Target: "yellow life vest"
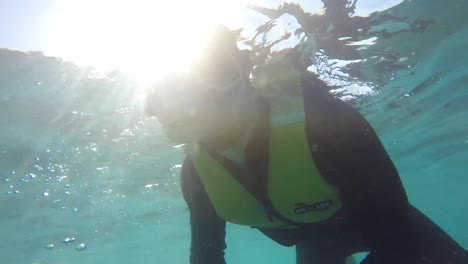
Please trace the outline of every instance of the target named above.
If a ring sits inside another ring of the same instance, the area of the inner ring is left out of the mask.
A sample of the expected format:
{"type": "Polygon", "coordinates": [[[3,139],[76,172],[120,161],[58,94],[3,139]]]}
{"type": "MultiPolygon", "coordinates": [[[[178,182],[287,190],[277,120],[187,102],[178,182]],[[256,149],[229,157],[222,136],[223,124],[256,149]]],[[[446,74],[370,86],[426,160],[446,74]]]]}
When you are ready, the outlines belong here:
{"type": "MultiPolygon", "coordinates": [[[[307,140],[302,99],[287,98],[277,99],[271,105],[270,129],[268,159],[267,191],[272,206],[281,217],[274,216],[269,218],[255,197],[214,157],[200,146],[189,153],[195,169],[218,216],[227,221],[238,224],[264,228],[294,228],[296,224],[314,223],[326,220],[335,214],[342,206],[338,191],[323,178],[313,160],[307,140]],[[293,104],[295,110],[302,108],[302,112],[289,112],[293,104]]],[[[257,175],[247,175],[251,177],[260,177],[257,175]]]]}

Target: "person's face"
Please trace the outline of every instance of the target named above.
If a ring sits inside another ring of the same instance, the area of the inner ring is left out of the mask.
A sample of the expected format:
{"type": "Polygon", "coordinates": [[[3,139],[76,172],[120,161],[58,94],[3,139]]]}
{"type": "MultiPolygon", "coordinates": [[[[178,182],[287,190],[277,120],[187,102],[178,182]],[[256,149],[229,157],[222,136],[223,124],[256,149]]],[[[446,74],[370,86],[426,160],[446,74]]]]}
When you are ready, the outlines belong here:
{"type": "Polygon", "coordinates": [[[247,53],[236,53],[232,56],[222,52],[218,54],[205,57],[196,64],[186,78],[179,79],[175,84],[166,86],[167,96],[165,97],[163,109],[167,109],[162,115],[158,116],[168,137],[173,141],[179,143],[201,143],[212,148],[221,149],[228,147],[241,137],[251,114],[253,92],[251,88],[249,77],[250,71],[245,61],[249,58],[247,53]]]}
{"type": "Polygon", "coordinates": [[[205,99],[204,103],[200,104],[194,112],[191,130],[193,131],[195,142],[201,143],[215,149],[224,149],[233,145],[242,136],[254,108],[252,105],[252,99],[253,93],[246,80],[240,80],[236,86],[223,93],[208,93],[201,95],[205,99]]]}
{"type": "Polygon", "coordinates": [[[163,125],[163,128],[170,140],[179,143],[200,143],[215,149],[225,149],[235,143],[239,138],[246,127],[252,110],[252,100],[253,92],[250,87],[249,79],[237,76],[228,82],[221,85],[212,80],[193,80],[182,84],[189,89],[181,89],[185,92],[178,94],[173,92],[171,97],[167,97],[162,103],[166,104],[166,114],[159,116],[160,121],[163,125]]]}

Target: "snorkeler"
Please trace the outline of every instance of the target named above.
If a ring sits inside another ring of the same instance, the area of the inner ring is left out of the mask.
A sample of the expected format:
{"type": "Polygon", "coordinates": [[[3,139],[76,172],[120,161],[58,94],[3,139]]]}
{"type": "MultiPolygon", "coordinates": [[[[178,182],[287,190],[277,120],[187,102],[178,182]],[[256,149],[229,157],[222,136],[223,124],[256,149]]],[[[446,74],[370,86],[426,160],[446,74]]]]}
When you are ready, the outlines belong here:
{"type": "Polygon", "coordinates": [[[178,143],[184,143],[187,153],[181,172],[181,188],[190,211],[191,239],[190,264],[225,264],[225,224],[229,222],[256,228],[273,240],[284,246],[296,246],[297,264],[344,264],[348,257],[357,252],[370,252],[362,264],[420,264],[424,263],[445,264],[468,264],[467,252],[426,216],[410,204],[397,171],[374,130],[358,111],[329,93],[326,84],[298,63],[297,49],[291,49],[271,59],[254,81],[255,88],[250,79],[250,65],[248,51],[238,50],[234,36],[226,29],[220,29],[196,66],[186,77],[173,76],[162,82],[160,90],[148,100],[148,114],[157,116],[169,138],[178,143]]]}

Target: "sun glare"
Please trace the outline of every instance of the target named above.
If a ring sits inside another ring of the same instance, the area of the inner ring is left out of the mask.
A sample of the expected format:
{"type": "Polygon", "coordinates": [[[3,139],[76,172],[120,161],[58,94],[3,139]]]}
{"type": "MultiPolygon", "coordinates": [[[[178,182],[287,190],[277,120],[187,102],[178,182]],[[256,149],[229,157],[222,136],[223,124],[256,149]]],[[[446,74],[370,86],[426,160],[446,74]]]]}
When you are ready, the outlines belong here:
{"type": "Polygon", "coordinates": [[[212,27],[220,23],[233,27],[239,26],[239,14],[242,7],[239,1],[231,0],[218,1],[212,0],[145,1],[131,0],[122,1],[110,0],[83,0],[79,1],[61,1],[55,10],[55,14],[51,19],[47,38],[49,41],[47,53],[56,56],[84,65],[93,65],[104,71],[116,68],[134,77],[143,84],[156,80],[169,71],[173,71],[186,66],[200,49],[212,27]]]}

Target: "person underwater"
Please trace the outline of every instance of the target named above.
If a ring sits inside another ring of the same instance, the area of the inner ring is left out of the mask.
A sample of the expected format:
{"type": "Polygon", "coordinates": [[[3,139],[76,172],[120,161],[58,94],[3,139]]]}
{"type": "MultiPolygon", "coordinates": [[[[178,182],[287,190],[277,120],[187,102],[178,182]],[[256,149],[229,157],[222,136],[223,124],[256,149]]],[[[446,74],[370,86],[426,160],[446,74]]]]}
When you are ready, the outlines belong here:
{"type": "Polygon", "coordinates": [[[374,130],[358,110],[338,99],[328,92],[327,85],[301,63],[298,49],[294,48],[273,54],[251,79],[250,51],[238,49],[235,35],[226,28],[219,28],[210,43],[190,72],[171,76],[160,83],[155,93],[148,97],[147,114],[157,117],[164,131],[172,142],[185,144],[186,155],[181,171],[181,189],[190,212],[191,237],[190,264],[224,264],[226,222],[253,227],[283,246],[296,246],[296,264],[333,264],[356,263],[350,256],[359,252],[370,252],[361,263],[372,264],[421,264],[425,263],[450,264],[468,264],[467,253],[460,245],[420,211],[410,204],[396,168],[374,130]]]}

